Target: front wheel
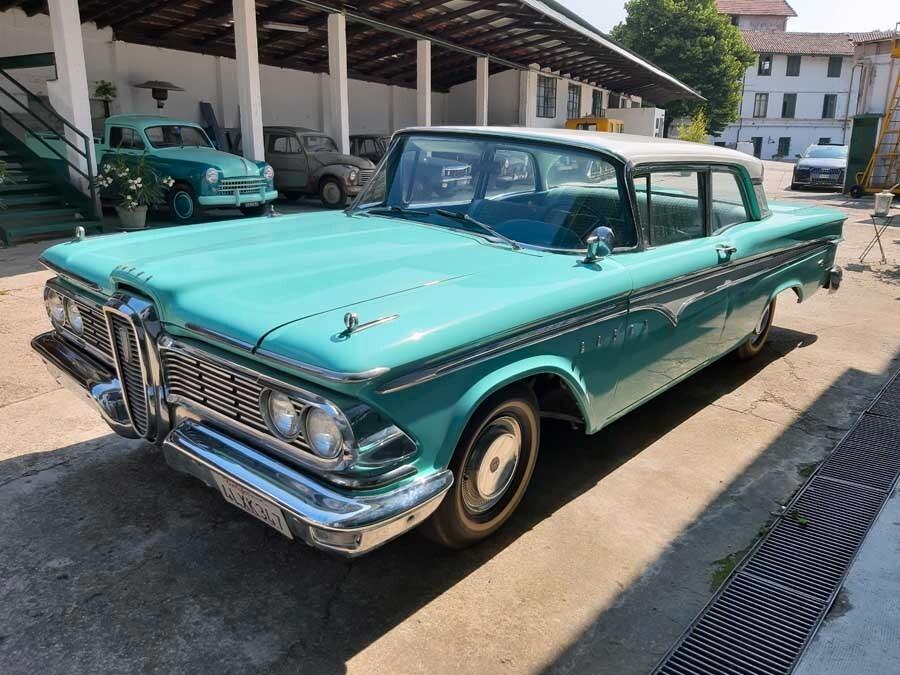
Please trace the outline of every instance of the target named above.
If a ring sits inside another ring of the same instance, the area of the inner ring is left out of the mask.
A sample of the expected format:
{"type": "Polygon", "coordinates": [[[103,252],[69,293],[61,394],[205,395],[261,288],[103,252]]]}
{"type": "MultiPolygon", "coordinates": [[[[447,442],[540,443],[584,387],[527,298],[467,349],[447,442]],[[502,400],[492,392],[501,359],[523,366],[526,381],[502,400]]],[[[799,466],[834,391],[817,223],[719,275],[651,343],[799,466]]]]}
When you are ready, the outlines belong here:
{"type": "Polygon", "coordinates": [[[319,196],[324,205],[328,208],[335,209],[343,208],[346,204],[347,198],[346,192],[342,183],[335,178],[328,177],[322,180],[319,189],[319,196]]]}
{"type": "Polygon", "coordinates": [[[194,192],[190,186],[183,184],[177,184],[169,191],[168,200],[168,204],[170,215],[173,221],[179,224],[184,224],[193,222],[202,215],[202,208],[197,200],[194,192]]]}
{"type": "Polygon", "coordinates": [[[540,435],[538,404],[532,391],[525,387],[516,387],[499,393],[486,401],[473,416],[461,438],[450,466],[454,476],[453,486],[433,515],[422,526],[424,535],[440,544],[452,548],[464,548],[489,536],[506,522],[519,504],[527,488],[536,464],[540,435]]]}
{"type": "Polygon", "coordinates": [[[748,360],[756,356],[761,352],[767,341],[774,316],[776,304],[774,297],[764,310],[753,333],[746,340],[737,350],[737,356],[742,360],[748,360]]]}

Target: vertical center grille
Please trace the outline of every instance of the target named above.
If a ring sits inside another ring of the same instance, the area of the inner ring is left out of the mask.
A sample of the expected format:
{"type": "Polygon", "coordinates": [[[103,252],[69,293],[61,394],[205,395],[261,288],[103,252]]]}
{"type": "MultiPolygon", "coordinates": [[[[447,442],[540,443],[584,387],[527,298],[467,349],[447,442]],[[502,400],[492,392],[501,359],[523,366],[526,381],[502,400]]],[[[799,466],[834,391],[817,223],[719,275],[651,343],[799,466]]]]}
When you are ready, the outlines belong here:
{"type": "Polygon", "coordinates": [[[109,336],[121,380],[123,393],[132,422],[136,432],[143,436],[147,436],[149,425],[147,387],[142,366],[142,358],[136,333],[134,328],[128,319],[114,312],[106,312],[109,328],[109,336]]]}

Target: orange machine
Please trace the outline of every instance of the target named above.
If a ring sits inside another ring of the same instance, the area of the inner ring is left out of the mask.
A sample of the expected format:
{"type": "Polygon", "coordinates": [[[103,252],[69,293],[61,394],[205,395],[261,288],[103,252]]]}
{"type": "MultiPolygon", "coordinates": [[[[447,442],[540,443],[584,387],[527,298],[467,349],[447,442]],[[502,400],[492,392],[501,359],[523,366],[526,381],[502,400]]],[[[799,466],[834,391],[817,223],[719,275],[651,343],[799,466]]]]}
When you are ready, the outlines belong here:
{"type": "Polygon", "coordinates": [[[621,120],[603,117],[587,116],[567,120],[564,128],[569,129],[585,130],[601,132],[624,133],[624,122],[621,120]]]}

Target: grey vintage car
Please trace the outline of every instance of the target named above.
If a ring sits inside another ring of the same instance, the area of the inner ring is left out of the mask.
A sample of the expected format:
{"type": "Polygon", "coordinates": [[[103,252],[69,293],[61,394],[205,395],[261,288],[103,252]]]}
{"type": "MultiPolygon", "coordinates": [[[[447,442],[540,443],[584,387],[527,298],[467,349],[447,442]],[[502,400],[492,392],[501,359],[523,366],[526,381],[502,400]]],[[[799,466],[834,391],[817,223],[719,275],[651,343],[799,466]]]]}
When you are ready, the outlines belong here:
{"type": "MultiPolygon", "coordinates": [[[[303,196],[318,196],[326,207],[333,208],[343,208],[350,198],[354,197],[374,174],[375,165],[369,159],[340,153],[334,140],[323,132],[302,127],[282,126],[268,126],[263,128],[266,160],[275,170],[275,188],[289,199],[297,199],[303,196]]],[[[236,133],[232,142],[236,152],[241,153],[240,133],[236,133]]]]}

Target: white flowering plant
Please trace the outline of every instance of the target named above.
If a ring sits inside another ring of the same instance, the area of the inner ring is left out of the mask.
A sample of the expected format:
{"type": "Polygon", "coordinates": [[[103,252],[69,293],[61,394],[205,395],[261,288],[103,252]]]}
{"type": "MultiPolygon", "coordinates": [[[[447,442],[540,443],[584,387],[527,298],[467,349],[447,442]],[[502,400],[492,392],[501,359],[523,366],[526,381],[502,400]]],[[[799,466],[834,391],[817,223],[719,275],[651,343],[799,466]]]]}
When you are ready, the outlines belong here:
{"type": "Polygon", "coordinates": [[[107,196],[115,200],[118,206],[132,212],[142,206],[156,206],[164,201],[166,192],[175,182],[170,176],[163,176],[153,169],[144,153],[136,162],[133,157],[118,153],[110,153],[104,160],[95,182],[98,189],[107,196]]]}

